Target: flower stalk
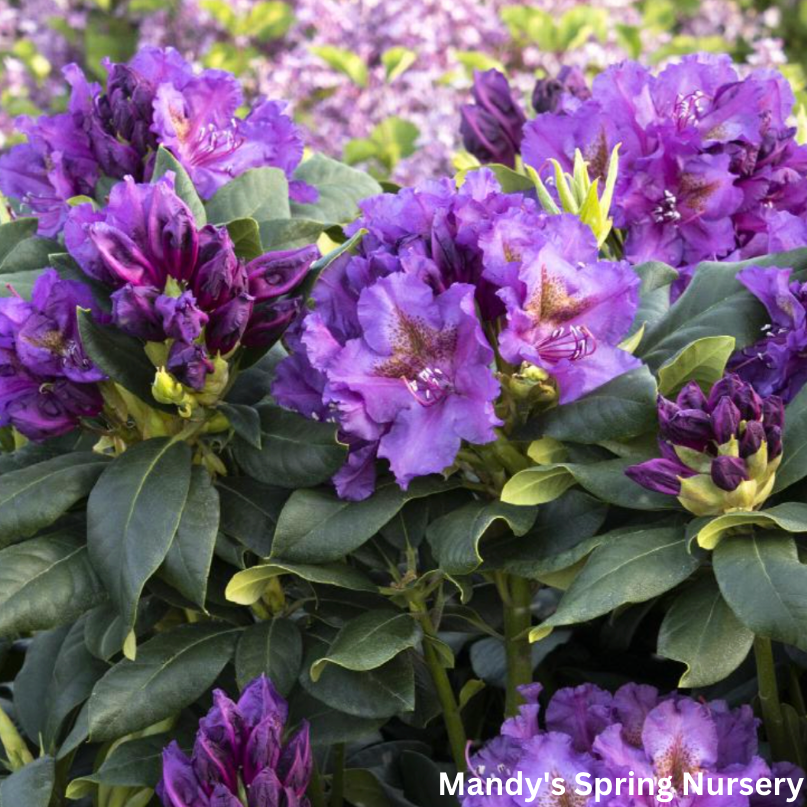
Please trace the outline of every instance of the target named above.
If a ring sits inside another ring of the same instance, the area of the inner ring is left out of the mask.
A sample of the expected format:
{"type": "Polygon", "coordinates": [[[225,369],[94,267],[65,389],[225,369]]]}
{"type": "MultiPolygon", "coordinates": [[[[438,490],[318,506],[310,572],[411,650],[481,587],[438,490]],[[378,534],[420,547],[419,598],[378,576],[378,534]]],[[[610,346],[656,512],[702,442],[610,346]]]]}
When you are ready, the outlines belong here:
{"type": "Polygon", "coordinates": [[[773,760],[782,760],[786,759],[788,744],[786,739],[784,719],[778,689],[776,671],[771,640],[757,635],[754,640],[754,654],[756,663],[760,704],[767,736],[770,744],[773,760]]]}
{"type": "Polygon", "coordinates": [[[515,715],[523,701],[518,688],[532,682],[533,670],[529,633],[531,625],[532,586],[529,580],[513,575],[502,575],[500,579],[500,591],[502,595],[504,610],[505,651],[507,664],[505,714],[508,718],[515,715]]]}

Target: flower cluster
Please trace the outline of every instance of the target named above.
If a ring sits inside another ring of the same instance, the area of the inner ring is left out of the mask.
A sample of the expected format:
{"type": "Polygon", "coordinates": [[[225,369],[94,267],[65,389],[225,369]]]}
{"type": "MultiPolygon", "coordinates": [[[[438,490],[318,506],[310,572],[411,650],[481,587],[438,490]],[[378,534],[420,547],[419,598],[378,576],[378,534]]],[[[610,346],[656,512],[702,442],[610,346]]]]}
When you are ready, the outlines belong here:
{"type": "Polygon", "coordinates": [[[563,89],[553,111],[540,114],[525,126],[522,147],[524,161],[541,173],[554,158],[568,171],[579,148],[595,175],[605,178],[612,149],[620,143],[621,172],[614,199],[614,225],[626,232],[625,257],[633,263],[656,259],[677,267],[689,267],[706,259],[744,258],[807,243],[803,216],[807,208],[807,148],[798,145],[788,121],[795,100],[788,82],[778,72],[757,70],[741,81],[728,56],[697,55],[687,57],[655,76],[635,61],[611,67],[595,78],[590,99],[582,101],[577,83],[563,89]]]}
{"type": "Polygon", "coordinates": [[[283,737],[288,718],[288,705],[275,689],[271,681],[263,675],[247,685],[236,704],[219,689],[213,692],[214,706],[200,722],[192,755],[189,759],[175,741],[163,753],[163,776],[156,792],[166,807],[267,807],[275,805],[306,807],[308,800],[304,796],[313,769],[307,721],[284,744],[283,737]]]}
{"type": "Polygon", "coordinates": [[[459,190],[447,180],[363,201],[363,215],[350,231],[367,230],[356,255],[343,255],[324,272],[313,292],[314,309],[296,326],[290,344],[294,354],[280,365],[273,392],[278,402],[312,418],[336,420],[352,449],[348,463],[334,480],[341,496],[364,499],[374,489],[376,456],[387,459],[400,485],[406,486],[414,477],[442,471],[453,463],[463,440],[476,445],[492,441],[502,421],[493,405],[500,393],[499,380],[523,366],[537,368],[556,383],[560,404],[572,401],[640,363],[617,346],[631,325],[638,301],[638,278],[626,263],[599,261],[597,244],[591,230],[571,215],[548,216],[519,194],[503,195],[491,172],[471,173],[459,190]],[[494,374],[494,352],[498,357],[498,374],[494,374]]]}
{"type": "Polygon", "coordinates": [[[763,396],[776,395],[788,404],[807,383],[807,363],[805,357],[807,350],[807,284],[790,280],[791,269],[750,267],[741,271],[737,277],[765,306],[772,321],[764,329],[765,333],[760,341],[738,352],[729,363],[727,368],[752,385],[763,396]]]}
{"type": "MultiPolygon", "coordinates": [[[[301,135],[278,101],[265,101],[255,106],[244,119],[235,116],[244,99],[240,84],[229,72],[208,69],[197,75],[175,49],[143,48],[126,64],[107,62],[108,79],[105,92],[98,84],[89,82],[77,64],[67,65],[62,72],[72,89],[66,113],[18,119],[18,127],[29,139],[0,157],[0,189],[39,216],[40,234],[52,236],[61,232],[69,210],[68,200],[77,196],[95,196],[101,179],[118,180],[128,176],[147,181],[153,168],[155,149],[161,145],[169,149],[186,169],[199,193],[206,199],[227,182],[247,169],[263,166],[279,167],[290,177],[304,154],[301,135]]],[[[295,199],[304,202],[317,198],[313,188],[293,181],[289,189],[295,199]]]]}
{"type": "Polygon", "coordinates": [[[112,324],[147,343],[160,343],[165,353],[159,362],[180,382],[198,392],[204,389],[209,376],[216,377],[215,357],[226,357],[239,345],[261,347],[275,340],[298,311],[300,299],[290,296],[319,253],[314,246],[290,252],[268,253],[246,263],[237,257],[226,228],[207,225],[199,229],[189,208],[175,193],[173,176],[169,173],[152,184],[138,184],[130,177],[113,187],[106,207],[98,211],[89,203],[72,208],[65,227],[67,249],[88,276],[112,288],[112,324]]]}
{"type": "Polygon", "coordinates": [[[752,386],[733,374],[727,374],[713,386],[707,399],[696,382],[689,382],[679,393],[675,403],[659,396],[660,446],[663,458],[650,460],[627,469],[628,476],[648,489],[677,497],[684,507],[699,516],[719,514],[733,510],[750,510],[759,508],[771,493],[775,480],[775,472],[781,461],[784,406],[781,399],[775,396],[761,398],[752,386]]]}
{"type": "MultiPolygon", "coordinates": [[[[519,776],[540,786],[536,801],[542,805],[601,804],[611,807],[634,807],[667,803],[677,807],[688,805],[748,807],[755,804],[785,805],[791,793],[768,797],[726,796],[721,784],[729,776],[754,782],[769,776],[801,776],[790,763],[776,763],[772,770],[758,754],[757,723],[749,706],[732,709],[723,701],[704,703],[675,693],[664,697],[651,685],[627,684],[612,694],[590,684],[558,690],[549,702],[542,722],[538,702],[541,686],[533,683],[520,689],[525,701],[519,715],[504,722],[501,733],[469,760],[469,770],[484,783],[519,776]],[[683,793],[685,775],[702,776],[704,795],[695,797],[683,793]],[[589,796],[577,795],[580,775],[593,786],[597,779],[600,791],[589,796]],[[557,796],[552,787],[553,780],[562,780],[565,793],[557,796]]],[[[466,795],[463,807],[511,807],[521,802],[506,795],[466,795]]]]}
{"type": "Polygon", "coordinates": [[[105,376],[87,357],[79,338],[76,311],[77,307],[91,310],[96,315],[100,315],[87,288],[79,282],[61,279],[53,269],[47,269],[35,280],[30,303],[17,296],[0,299],[0,426],[12,426],[28,438],[38,440],[68,432],[74,428],[82,417],[91,417],[99,414],[103,403],[97,384],[105,376]]]}

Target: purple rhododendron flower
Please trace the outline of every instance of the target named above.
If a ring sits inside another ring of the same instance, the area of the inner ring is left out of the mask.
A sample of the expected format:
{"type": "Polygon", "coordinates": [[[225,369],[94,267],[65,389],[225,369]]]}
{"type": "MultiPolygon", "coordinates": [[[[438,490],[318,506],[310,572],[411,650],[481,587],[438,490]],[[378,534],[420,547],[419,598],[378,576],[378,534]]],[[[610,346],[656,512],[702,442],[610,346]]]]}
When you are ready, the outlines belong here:
{"type": "Polygon", "coordinates": [[[541,686],[534,684],[520,688],[525,701],[518,715],[504,722],[501,733],[467,761],[471,778],[466,778],[463,807],[514,807],[525,803],[524,796],[507,796],[502,785],[508,778],[521,776],[535,784],[542,778],[535,803],[546,805],[606,805],[610,807],[654,807],[663,803],[678,807],[750,807],[804,803],[803,793],[793,803],[789,788],[777,796],[766,797],[742,795],[738,781],[746,777],[752,784],[763,778],[792,775],[796,781],[804,774],[786,763],[769,767],[758,754],[757,723],[749,706],[730,709],[724,701],[705,703],[675,693],[665,696],[649,685],[626,684],[613,695],[592,684],[559,690],[549,702],[542,726],[538,702],[541,686]],[[703,795],[684,791],[685,774],[703,781],[703,795]],[[581,792],[585,782],[593,788],[588,796],[581,792]],[[565,792],[551,786],[557,779],[565,792]],[[732,794],[728,792],[729,778],[734,780],[732,794]]]}
{"type": "Polygon", "coordinates": [[[163,775],[156,793],[166,807],[307,807],[308,803],[305,793],[312,770],[308,723],[304,721],[299,729],[284,742],[283,736],[288,718],[288,705],[264,674],[247,685],[236,703],[219,690],[213,692],[214,706],[200,722],[191,758],[174,742],[163,751],[163,775]],[[246,795],[246,803],[238,797],[246,795]]]}
{"type": "Polygon", "coordinates": [[[203,389],[206,376],[215,369],[211,360],[217,353],[227,355],[242,342],[262,347],[277,339],[300,306],[293,293],[318,255],[315,247],[262,255],[248,264],[238,258],[226,228],[209,225],[199,229],[189,208],[175,193],[173,175],[169,173],[152,184],[137,184],[130,177],[113,187],[107,207],[96,212],[89,203],[73,208],[65,227],[65,245],[85,273],[115,289],[112,293],[112,323],[128,334],[153,343],[173,339],[166,366],[179,380],[195,389],[203,389]],[[250,291],[253,287],[259,296],[259,307],[250,291]]]}
{"type": "Polygon", "coordinates": [[[536,82],[532,96],[532,105],[536,113],[553,112],[572,112],[579,108],[580,104],[591,97],[591,91],[580,68],[564,66],[554,78],[541,79],[536,82]]]}
{"type": "Polygon", "coordinates": [[[626,230],[625,257],[634,263],[656,258],[683,268],[707,259],[746,258],[768,251],[773,240],[804,244],[807,234],[799,219],[807,209],[807,148],[795,143],[795,129],[786,124],[795,100],[785,79],[774,71],[757,70],[741,81],[727,56],[700,54],[685,57],[656,75],[633,61],[613,66],[595,78],[590,99],[540,114],[524,128],[523,150],[524,161],[543,173],[550,158],[558,159],[564,168],[570,170],[576,147],[580,149],[593,175],[605,177],[612,148],[620,143],[620,173],[613,204],[614,226],[626,230]],[[789,213],[791,218],[773,223],[770,218],[777,213],[789,213]]]}
{"type": "Polygon", "coordinates": [[[741,271],[737,277],[765,306],[772,320],[765,328],[765,334],[758,342],[735,353],[727,368],[752,385],[762,396],[777,395],[787,404],[795,397],[807,382],[807,363],[804,356],[807,351],[807,285],[796,281],[790,281],[791,269],[750,267],[741,271]]]}
{"type": "Polygon", "coordinates": [[[543,368],[557,380],[561,404],[573,401],[619,375],[641,365],[640,361],[617,347],[630,328],[638,305],[639,278],[626,262],[599,261],[596,239],[590,229],[573,216],[565,215],[539,218],[533,214],[516,211],[499,218],[480,240],[486,259],[485,277],[500,288],[498,295],[507,307],[507,326],[500,336],[499,345],[503,358],[514,364],[526,361],[543,368]]]}
{"type": "Polygon", "coordinates": [[[12,426],[32,440],[42,440],[65,433],[75,428],[81,418],[96,416],[101,410],[103,402],[96,383],[106,377],[87,357],[79,337],[76,309],[80,307],[93,311],[95,316],[100,316],[88,288],[75,281],[60,279],[55,270],[45,269],[34,284],[31,303],[15,296],[0,299],[0,426],[12,426]]]}
{"type": "Polygon", "coordinates": [[[707,398],[694,380],[683,386],[674,403],[660,395],[658,401],[661,457],[629,467],[626,472],[629,477],[647,489],[677,497],[685,507],[698,515],[711,515],[733,510],[750,510],[759,507],[773,490],[775,472],[781,460],[784,407],[782,400],[774,395],[762,399],[752,386],[734,374],[727,374],[713,386],[707,398]]]}
{"type": "MultiPolygon", "coordinates": [[[[244,101],[240,84],[229,72],[208,69],[198,75],[174,48],[143,47],[127,64],[104,63],[108,72],[107,89],[88,81],[78,65],[70,64],[62,71],[72,90],[67,112],[35,119],[19,118],[18,127],[29,139],[0,157],[0,188],[7,196],[16,198],[39,218],[39,234],[50,236],[60,233],[69,212],[68,200],[78,195],[94,196],[100,178],[122,179],[130,175],[139,182],[150,177],[156,150],[161,144],[170,150],[188,172],[199,193],[206,199],[229,180],[249,169],[264,166],[280,167],[290,180],[303,155],[302,135],[278,101],[262,101],[243,120],[235,114],[244,101]]],[[[304,204],[316,201],[318,192],[299,180],[290,182],[291,197],[304,204]]]]}

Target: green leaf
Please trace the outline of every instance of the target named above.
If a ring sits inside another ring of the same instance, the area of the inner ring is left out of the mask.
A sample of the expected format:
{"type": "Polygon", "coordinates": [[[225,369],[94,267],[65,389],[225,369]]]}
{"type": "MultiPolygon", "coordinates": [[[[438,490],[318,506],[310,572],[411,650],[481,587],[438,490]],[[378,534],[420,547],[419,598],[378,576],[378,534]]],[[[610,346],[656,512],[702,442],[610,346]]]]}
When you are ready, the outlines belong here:
{"type": "Polygon", "coordinates": [[[715,336],[734,337],[738,346],[750,344],[758,338],[760,328],[766,321],[767,315],[763,307],[736,279],[736,274],[742,266],[737,264],[705,263],[699,265],[687,289],[663,317],[648,330],[636,354],[655,370],[690,344],[705,337],[715,336]]]}
{"type": "Polygon", "coordinates": [[[56,533],[45,537],[36,538],[0,552],[0,635],[13,635],[48,629],[70,622],[106,599],[106,593],[90,564],[86,547],[79,538],[67,533],[56,533]]]}
{"type": "Polygon", "coordinates": [[[316,682],[310,679],[308,672],[317,661],[327,653],[327,643],[312,640],[312,645],[305,658],[300,683],[307,692],[334,709],[357,717],[370,718],[388,718],[398,714],[413,711],[415,704],[414,674],[411,659],[405,654],[399,654],[385,664],[375,669],[363,672],[354,671],[333,664],[327,665],[316,682]]]}
{"type": "Polygon", "coordinates": [[[505,486],[502,492],[502,501],[524,505],[544,503],[556,499],[576,482],[596,497],[611,504],[638,510],[652,510],[681,509],[675,497],[645,490],[626,476],[625,469],[643,459],[629,457],[593,463],[564,463],[530,468],[516,474],[505,486]],[[564,478],[559,469],[566,472],[569,478],[564,478]]]}
{"type": "Polygon", "coordinates": [[[171,171],[175,173],[175,189],[177,194],[190,209],[198,228],[204,227],[207,222],[207,216],[204,205],[197,192],[186,170],[170,151],[163,146],[159,146],[154,166],[152,182],[163,176],[166,172],[171,171]]]}
{"type": "Polygon", "coordinates": [[[544,416],[531,420],[525,427],[521,437],[528,439],[549,436],[559,440],[583,443],[596,443],[608,440],[623,440],[635,437],[655,427],[657,423],[656,399],[657,395],[656,381],[646,366],[642,366],[615,378],[582,398],[551,410],[544,416]]]}
{"type": "Polygon", "coordinates": [[[359,214],[358,203],[362,199],[379,194],[383,191],[377,181],[367,174],[321,154],[314,154],[311,158],[301,163],[295,172],[295,179],[303,181],[316,188],[320,198],[313,204],[292,203],[291,208],[293,216],[309,220],[325,222],[329,225],[350,223],[359,214]]]}
{"type": "MultiPolygon", "coordinates": [[[[50,254],[61,251],[61,247],[57,241],[45,238],[31,237],[21,241],[0,261],[0,269],[3,279],[3,283],[15,283],[14,276],[21,277],[26,274],[36,277],[35,273],[39,273],[44,268],[50,265],[49,258],[50,254]]],[[[21,293],[20,289],[14,286],[17,292],[21,293]]]]}
{"type": "Polygon", "coordinates": [[[290,219],[278,219],[265,221],[260,224],[260,237],[265,251],[271,251],[296,249],[316,242],[323,231],[328,228],[328,222],[318,221],[302,218],[294,218],[290,219]]]}
{"type": "Polygon", "coordinates": [[[16,247],[26,240],[36,236],[38,225],[38,219],[34,217],[22,217],[0,225],[0,266],[3,263],[16,247]]]}
{"type": "Polygon", "coordinates": [[[310,46],[311,52],[318,56],[331,67],[347,76],[356,84],[361,87],[366,87],[368,83],[368,68],[363,59],[357,54],[349,50],[330,45],[310,46]]]}
{"type": "Polygon", "coordinates": [[[519,576],[534,579],[556,572],[574,565],[599,545],[609,539],[609,533],[597,535],[605,519],[607,504],[579,490],[570,490],[558,499],[540,507],[535,524],[525,536],[511,536],[492,542],[485,554],[485,568],[500,569],[519,576]]]}
{"type": "Polygon", "coordinates": [[[342,255],[346,253],[356,254],[356,250],[358,245],[367,233],[367,230],[362,228],[357,231],[351,238],[322,257],[313,263],[305,279],[299,288],[300,295],[305,298],[309,295],[317,279],[342,255]]]}
{"type": "Polygon", "coordinates": [[[248,261],[258,257],[264,253],[262,245],[258,222],[252,218],[239,218],[227,223],[227,229],[233,244],[235,253],[238,257],[248,261]]]}
{"type": "Polygon", "coordinates": [[[479,546],[482,540],[496,530],[500,532],[508,530],[518,536],[522,536],[533,526],[538,510],[533,507],[519,507],[498,502],[474,501],[435,520],[428,528],[427,537],[440,568],[449,575],[463,575],[472,573],[482,562],[479,546]]]}
{"type": "Polygon", "coordinates": [[[134,623],[137,606],[144,585],[163,563],[178,527],[187,498],[191,479],[191,448],[184,442],[173,442],[167,438],[156,438],[134,445],[107,467],[90,495],[87,512],[89,553],[94,567],[100,576],[123,620],[122,628],[128,633],[134,623]]]}
{"type": "Polygon", "coordinates": [[[376,669],[394,658],[405,650],[416,647],[422,637],[419,625],[410,614],[387,610],[367,612],[348,622],[337,634],[326,655],[318,659],[310,668],[311,681],[318,681],[328,664],[335,665],[348,670],[362,672],[376,669]]]}
{"type": "Polygon", "coordinates": [[[232,657],[240,630],[222,624],[197,623],[159,634],[140,647],[136,661],[122,660],[105,675],[94,688],[89,704],[89,719],[90,735],[93,742],[108,742],[148,727],[179,712],[209,690],[222,670],[232,657]]]}
{"type": "Polygon", "coordinates": [[[658,652],[664,657],[678,661],[686,665],[686,669],[677,686],[697,688],[711,685],[728,677],[745,659],[753,643],[754,635],[736,617],[725,601],[715,580],[711,577],[707,577],[679,595],[667,613],[659,631],[658,652]]]}
{"type": "Polygon", "coordinates": [[[340,499],[332,492],[321,490],[299,490],[294,492],[281,513],[278,523],[271,557],[273,561],[307,564],[316,564],[339,560],[366,542],[397,514],[406,502],[447,490],[454,485],[433,477],[424,477],[414,481],[407,491],[403,491],[393,482],[381,483],[371,497],[359,502],[351,502],[340,499]]]}
{"type": "Polygon", "coordinates": [[[786,408],[783,438],[783,451],[781,463],[776,472],[776,478],[774,492],[782,491],[807,476],[807,387],[804,387],[786,408]]]}
{"type": "Polygon", "coordinates": [[[290,702],[290,724],[299,724],[302,719],[309,721],[311,744],[316,747],[330,747],[337,743],[347,742],[347,743],[371,740],[384,722],[386,718],[361,718],[338,711],[316,699],[300,687],[295,687],[290,702]]]}
{"type": "Polygon", "coordinates": [[[38,759],[21,769],[13,773],[8,777],[0,782],[0,805],[6,807],[49,807],[55,784],[55,760],[47,755],[38,759]]]}
{"type": "Polygon", "coordinates": [[[687,542],[682,526],[675,524],[668,526],[650,526],[623,533],[618,538],[595,549],[582,570],[565,593],[554,615],[532,631],[530,637],[533,642],[544,637],[555,627],[583,622],[605,614],[624,604],[644,602],[673,588],[691,575],[698,567],[699,561],[687,552],[687,542]]]}
{"type": "Polygon", "coordinates": [[[194,466],[191,472],[190,485],[177,529],[164,560],[161,572],[164,579],[186,598],[204,610],[208,584],[208,579],[218,532],[220,515],[219,496],[206,469],[201,466],[194,466]]]}
{"type": "Polygon", "coordinates": [[[332,424],[312,421],[297,414],[266,403],[258,407],[261,424],[261,450],[257,449],[239,437],[234,440],[233,449],[236,461],[246,473],[261,482],[286,488],[294,488],[314,486],[328,480],[342,465],[346,456],[346,446],[337,441],[337,428],[332,424]]]}
{"type": "Polygon", "coordinates": [[[401,46],[397,46],[384,51],[381,55],[381,62],[385,68],[386,78],[387,82],[391,82],[403,74],[414,64],[417,59],[417,53],[411,49],[401,46]]]}
{"type": "Polygon", "coordinates": [[[229,601],[244,605],[251,605],[259,600],[264,593],[270,581],[283,574],[291,574],[310,582],[335,586],[357,591],[375,592],[378,588],[363,573],[346,564],[336,563],[312,565],[279,562],[255,566],[235,574],[226,588],[226,596],[229,601]]]}
{"type": "Polygon", "coordinates": [[[260,557],[265,557],[269,555],[276,526],[282,508],[289,496],[288,490],[265,485],[248,477],[222,477],[217,482],[221,503],[221,530],[247,547],[260,557]]]}
{"type": "Polygon", "coordinates": [[[690,380],[695,380],[706,393],[723,374],[727,363],[734,350],[736,342],[734,337],[726,336],[703,337],[688,345],[659,368],[659,392],[666,396],[676,393],[690,380]]]}
{"type": "Polygon", "coordinates": [[[302,666],[303,645],[299,627],[289,619],[278,617],[273,620],[259,623],[246,629],[241,637],[237,648],[235,666],[238,685],[243,690],[249,682],[262,674],[266,674],[271,680],[282,696],[288,696],[297,680],[302,666]]]}
{"type": "Polygon", "coordinates": [[[143,344],[138,340],[125,334],[120,330],[96,322],[89,311],[78,309],[78,322],[82,343],[90,359],[111,379],[153,408],[175,413],[175,407],[160,404],[153,398],[151,388],[157,371],[145,353],[143,344]]]}
{"type": "Polygon", "coordinates": [[[792,537],[776,531],[761,531],[756,533],[728,537],[721,541],[713,555],[714,571],[723,596],[740,621],[753,633],[807,650],[807,567],[800,562],[796,544],[792,537]]]}
{"type": "Polygon", "coordinates": [[[668,287],[678,278],[679,274],[677,270],[665,263],[658,261],[648,261],[634,267],[634,270],[641,279],[640,291],[643,295],[660,289],[668,287]]]}
{"type": "Polygon", "coordinates": [[[254,219],[259,225],[266,220],[289,218],[288,182],[284,173],[281,169],[270,167],[262,167],[247,170],[219,189],[206,204],[207,218],[211,224],[225,224],[238,219],[254,219]]]}
{"type": "Polygon", "coordinates": [[[505,485],[501,495],[501,501],[510,505],[530,506],[548,503],[560,497],[576,482],[574,475],[569,471],[566,464],[537,466],[516,473],[505,485]]]}
{"type": "Polygon", "coordinates": [[[793,533],[807,533],[807,504],[788,502],[762,511],[752,511],[748,512],[738,511],[724,514],[711,519],[693,521],[693,530],[700,546],[708,550],[713,550],[726,535],[740,527],[752,525],[769,528],[777,528],[793,533]]]}
{"type": "Polygon", "coordinates": [[[258,411],[252,406],[222,402],[218,404],[218,408],[227,418],[234,432],[257,450],[261,450],[261,426],[258,411]]]}
{"type": "Polygon", "coordinates": [[[75,452],[50,459],[0,476],[0,547],[30,536],[53,523],[77,502],[89,494],[101,473],[109,464],[105,458],[91,452],[75,452]]]}

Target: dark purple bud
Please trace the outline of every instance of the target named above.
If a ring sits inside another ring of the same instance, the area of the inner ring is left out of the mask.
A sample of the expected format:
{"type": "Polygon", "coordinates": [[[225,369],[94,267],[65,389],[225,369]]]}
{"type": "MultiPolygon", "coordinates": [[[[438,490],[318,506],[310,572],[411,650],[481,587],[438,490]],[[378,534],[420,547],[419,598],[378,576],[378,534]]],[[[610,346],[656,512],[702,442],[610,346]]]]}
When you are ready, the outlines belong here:
{"type": "Polygon", "coordinates": [[[208,326],[205,333],[205,337],[208,348],[212,354],[219,352],[223,355],[227,354],[237,346],[249,323],[254,304],[253,299],[249,294],[242,293],[211,313],[208,326]]]}
{"type": "Polygon", "coordinates": [[[724,444],[737,434],[738,429],[741,418],[739,410],[726,395],[718,401],[712,412],[712,421],[715,437],[718,445],[724,444]]]}
{"type": "Polygon", "coordinates": [[[204,807],[242,807],[242,803],[239,798],[222,785],[217,785],[213,792],[209,798],[209,802],[200,803],[200,807],[204,804],[204,807]]]}
{"type": "Polygon", "coordinates": [[[773,460],[782,454],[782,429],[778,426],[773,426],[766,429],[766,433],[768,453],[768,459],[773,460]]]}
{"type": "Polygon", "coordinates": [[[695,474],[680,463],[666,459],[653,459],[637,465],[628,467],[625,471],[626,475],[635,482],[649,490],[669,495],[677,496],[680,492],[681,486],[679,477],[687,477],[695,474]]]}
{"type": "Polygon", "coordinates": [[[676,401],[679,407],[683,409],[695,409],[706,410],[707,399],[698,383],[694,381],[690,381],[682,388],[677,397],[676,401]]]}
{"type": "Polygon", "coordinates": [[[249,293],[259,302],[285,294],[297,287],[309,271],[311,265],[319,256],[319,250],[314,244],[299,249],[266,253],[248,263],[246,269],[249,279],[249,293]]]}
{"type": "Polygon", "coordinates": [[[264,675],[255,679],[245,688],[240,697],[237,705],[240,713],[250,728],[257,726],[270,716],[274,718],[278,724],[285,724],[288,717],[288,705],[284,698],[278,693],[271,680],[264,675]]]}
{"type": "Polygon", "coordinates": [[[205,807],[208,803],[207,798],[189,760],[176,742],[172,742],[163,752],[163,769],[162,778],[156,789],[157,794],[166,807],[205,807]]]}
{"type": "Polygon", "coordinates": [[[747,424],[739,444],[740,456],[744,459],[756,454],[760,449],[762,442],[766,440],[765,430],[762,424],[758,421],[752,421],[747,424]]]}
{"type": "Polygon", "coordinates": [[[242,775],[245,783],[250,786],[254,779],[266,768],[275,768],[280,758],[283,724],[273,716],[268,716],[256,727],[250,733],[241,756],[242,775]]]}
{"type": "Polygon", "coordinates": [[[160,182],[153,185],[153,193],[147,222],[150,253],[160,260],[166,273],[179,280],[189,280],[196,266],[199,247],[199,239],[193,215],[188,207],[173,190],[173,186],[167,183],[160,182]]]}
{"type": "Polygon", "coordinates": [[[727,396],[733,402],[740,412],[742,419],[749,420],[759,420],[762,410],[762,400],[750,384],[743,381],[735,374],[729,373],[715,383],[710,392],[707,406],[711,410],[717,405],[722,397],[727,396]]]}
{"type": "Polygon", "coordinates": [[[462,106],[461,132],[465,148],[483,163],[501,163],[510,167],[515,167],[515,156],[519,153],[522,137],[522,128],[526,122],[526,118],[518,103],[513,97],[506,77],[495,69],[483,72],[475,71],[473,94],[475,103],[462,106]]]}
{"type": "Polygon", "coordinates": [[[671,421],[679,412],[681,407],[660,395],[657,398],[657,409],[661,433],[665,433],[666,429],[671,421]]]}
{"type": "Polygon", "coordinates": [[[285,788],[294,791],[299,797],[304,794],[311,776],[312,768],[312,758],[310,745],[309,726],[308,721],[303,721],[300,728],[287,743],[283,749],[277,764],[277,774],[285,788]]]}
{"type": "Polygon", "coordinates": [[[282,784],[275,773],[271,768],[266,768],[255,778],[249,789],[247,807],[292,807],[288,800],[282,784]]]}
{"type": "Polygon", "coordinates": [[[712,439],[713,433],[711,419],[708,414],[700,410],[694,409],[690,410],[679,410],[661,429],[662,436],[670,440],[673,444],[685,446],[699,451],[704,449],[712,439]]]}
{"type": "Polygon", "coordinates": [[[198,266],[190,282],[199,306],[208,311],[220,306],[239,294],[247,290],[248,280],[245,268],[235,254],[232,242],[226,229],[206,226],[199,232],[199,249],[197,261],[198,266]]]}
{"type": "Polygon", "coordinates": [[[177,340],[171,347],[166,365],[169,372],[182,383],[196,390],[200,390],[204,388],[206,376],[214,371],[214,365],[201,345],[184,343],[177,340]]]}
{"type": "Polygon", "coordinates": [[[591,97],[591,91],[586,81],[584,73],[578,68],[566,66],[561,69],[556,78],[538,80],[533,91],[532,100],[533,107],[537,113],[566,111],[566,99],[575,99],[580,102],[587,100],[591,97]]]}
{"type": "Polygon", "coordinates": [[[154,88],[150,83],[125,64],[113,64],[107,82],[107,103],[112,124],[117,132],[125,140],[129,141],[139,153],[144,154],[150,149],[156,149],[156,136],[151,131],[153,112],[154,88]]]}
{"type": "Polygon", "coordinates": [[[781,428],[784,426],[785,410],[783,400],[777,396],[769,396],[763,400],[762,411],[763,421],[766,428],[770,426],[777,426],[781,428]]]}
{"type": "Polygon", "coordinates": [[[157,312],[161,318],[162,324],[166,337],[191,343],[201,334],[203,327],[208,323],[208,315],[197,307],[195,299],[190,292],[184,292],[177,298],[161,295],[156,299],[155,306],[157,312]]]}
{"type": "Polygon", "coordinates": [[[299,313],[302,304],[300,298],[292,298],[256,308],[241,341],[246,347],[267,347],[274,343],[282,336],[286,329],[299,313]]]}
{"type": "Polygon", "coordinates": [[[244,722],[235,705],[223,692],[217,689],[214,693],[214,706],[200,722],[193,753],[192,762],[198,778],[211,789],[217,783],[222,783],[235,793],[237,789],[238,771],[238,762],[241,751],[241,736],[244,729],[244,722]]]}
{"type": "Polygon", "coordinates": [[[712,460],[711,467],[711,478],[715,485],[721,489],[728,492],[734,491],[743,481],[747,481],[749,477],[743,460],[737,457],[721,456],[712,460]]]}
{"type": "Polygon", "coordinates": [[[127,282],[137,285],[156,285],[159,281],[159,273],[131,238],[121,231],[102,222],[89,224],[88,230],[89,236],[109,273],[120,282],[127,282]]]}
{"type": "Polygon", "coordinates": [[[111,294],[113,321],[117,327],[131,335],[147,341],[163,341],[165,337],[161,318],[155,309],[155,303],[161,292],[156,287],[140,285],[127,284],[111,294]]]}

